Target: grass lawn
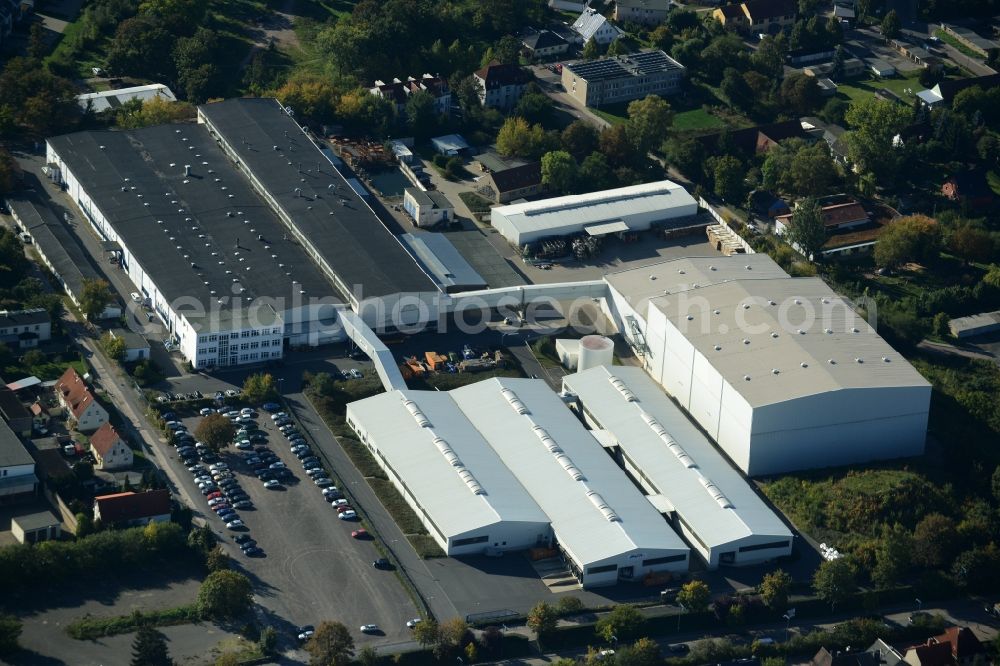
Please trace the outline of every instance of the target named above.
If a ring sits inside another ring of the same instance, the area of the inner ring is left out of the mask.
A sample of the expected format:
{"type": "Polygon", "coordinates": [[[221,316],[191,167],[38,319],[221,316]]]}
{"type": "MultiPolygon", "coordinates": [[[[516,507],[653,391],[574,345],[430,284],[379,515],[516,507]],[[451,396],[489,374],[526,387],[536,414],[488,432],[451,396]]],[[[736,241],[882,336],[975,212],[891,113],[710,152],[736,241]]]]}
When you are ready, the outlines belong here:
{"type": "Polygon", "coordinates": [[[903,76],[902,75],[884,79],[855,80],[838,84],[838,96],[841,95],[849,101],[862,101],[874,95],[878,90],[883,89],[891,91],[907,102],[912,99],[912,95],[903,91],[911,88],[914,92],[925,88],[919,82],[919,72],[914,72],[903,76]]]}
{"type": "Polygon", "coordinates": [[[707,130],[722,129],[728,126],[723,120],[714,115],[709,113],[702,108],[679,112],[675,114],[673,122],[672,129],[680,132],[696,130],[707,130]]]}
{"type": "Polygon", "coordinates": [[[472,213],[476,214],[489,212],[493,202],[473,192],[460,192],[458,197],[462,200],[472,213]]]}
{"type": "Polygon", "coordinates": [[[624,124],[627,120],[627,103],[619,103],[605,106],[601,108],[591,108],[590,110],[596,115],[613,125],[624,124]]]}
{"type": "Polygon", "coordinates": [[[982,60],[982,55],[973,50],[961,42],[951,34],[939,29],[935,31],[934,35],[946,43],[957,49],[965,55],[976,60],[982,60]]]}

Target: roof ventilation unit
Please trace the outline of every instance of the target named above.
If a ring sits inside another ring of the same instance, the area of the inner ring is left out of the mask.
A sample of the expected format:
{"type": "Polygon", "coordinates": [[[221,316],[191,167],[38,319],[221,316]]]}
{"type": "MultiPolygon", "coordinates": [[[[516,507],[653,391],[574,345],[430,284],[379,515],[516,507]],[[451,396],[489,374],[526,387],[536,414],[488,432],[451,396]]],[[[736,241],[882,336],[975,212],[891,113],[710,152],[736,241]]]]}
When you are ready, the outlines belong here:
{"type": "Polygon", "coordinates": [[[576,481],[581,481],[585,480],[583,473],[578,469],[570,458],[565,453],[558,453],[554,456],[564,470],[576,481]]]}
{"type": "Polygon", "coordinates": [[[612,375],[608,377],[608,379],[612,386],[624,397],[627,402],[636,402],[637,398],[625,384],[623,381],[616,376],[612,375]]]}
{"type": "Polygon", "coordinates": [[[620,522],[620,518],[611,508],[600,494],[595,491],[591,490],[587,492],[587,496],[597,509],[598,508],[609,522],[620,522]]]}
{"type": "Polygon", "coordinates": [[[430,427],[430,422],[414,401],[406,399],[403,404],[420,427],[430,427]]]}
{"type": "Polygon", "coordinates": [[[714,483],[705,477],[699,477],[699,480],[703,486],[712,496],[719,505],[724,509],[731,509],[733,506],[730,501],[714,483]]]}
{"type": "MultiPolygon", "coordinates": [[[[501,393],[513,409],[520,415],[525,415],[529,413],[528,409],[518,397],[514,391],[508,388],[502,388],[501,393]]],[[[537,425],[536,428],[540,428],[537,425]]]]}

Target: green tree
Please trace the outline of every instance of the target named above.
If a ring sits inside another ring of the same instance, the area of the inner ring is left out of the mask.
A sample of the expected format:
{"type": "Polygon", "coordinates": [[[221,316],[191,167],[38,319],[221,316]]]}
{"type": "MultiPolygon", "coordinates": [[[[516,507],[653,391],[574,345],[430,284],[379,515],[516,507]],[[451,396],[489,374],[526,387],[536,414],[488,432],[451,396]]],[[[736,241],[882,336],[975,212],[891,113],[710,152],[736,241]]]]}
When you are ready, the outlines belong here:
{"type": "Polygon", "coordinates": [[[660,666],[664,663],[662,654],[659,645],[650,638],[640,638],[632,644],[618,649],[614,659],[615,666],[660,666]]]}
{"type": "Polygon", "coordinates": [[[586,157],[580,165],[579,174],[579,181],[586,190],[593,191],[598,191],[613,188],[615,184],[615,176],[603,154],[594,151],[586,157]]]}
{"type": "Polygon", "coordinates": [[[893,179],[901,168],[903,153],[894,139],[909,122],[912,116],[912,111],[910,107],[879,99],[873,96],[859,102],[853,102],[848,108],[844,118],[852,130],[847,134],[848,158],[862,171],[870,171],[878,177],[886,179],[893,179]]]}
{"type": "Polygon", "coordinates": [[[250,581],[245,575],[230,570],[214,571],[208,575],[200,587],[197,600],[197,604],[200,614],[204,617],[213,619],[238,617],[248,611],[252,603],[253,597],[252,585],[250,581]]]}
{"type": "Polygon", "coordinates": [[[22,360],[23,364],[29,368],[31,368],[42,364],[46,362],[47,358],[45,353],[38,349],[31,349],[23,355],[22,360]]]}
{"type": "Polygon", "coordinates": [[[539,89],[536,84],[531,83],[518,102],[512,115],[520,116],[530,123],[538,123],[546,126],[551,121],[554,107],[551,98],[539,89]]]}
{"type": "Polygon", "coordinates": [[[230,569],[232,565],[231,558],[221,547],[218,547],[208,553],[205,564],[209,572],[221,571],[230,569]]]}
{"type": "Polygon", "coordinates": [[[791,576],[780,568],[775,571],[765,574],[758,588],[758,591],[764,604],[773,611],[782,611],[786,610],[788,603],[788,596],[792,581],[791,576]]]}
{"type": "Polygon", "coordinates": [[[620,640],[625,640],[639,635],[645,626],[646,618],[636,607],[630,604],[618,604],[608,613],[599,619],[595,626],[596,633],[608,643],[613,635],[620,640]]]}
{"type": "Polygon", "coordinates": [[[666,24],[661,24],[650,32],[648,39],[656,48],[664,51],[669,52],[674,42],[674,37],[669,28],[666,24]]]}
{"type": "Polygon", "coordinates": [[[436,645],[439,641],[440,633],[438,623],[432,619],[426,619],[415,626],[412,635],[419,645],[426,648],[436,645]]]}
{"type": "Polygon", "coordinates": [[[370,645],[366,645],[358,652],[357,659],[358,663],[362,666],[376,666],[378,663],[379,657],[378,653],[374,647],[370,645]]]}
{"type": "Polygon", "coordinates": [[[624,125],[615,125],[601,132],[599,138],[599,148],[606,158],[611,167],[619,167],[632,166],[637,160],[638,155],[629,139],[624,125]]]}
{"type": "Polygon", "coordinates": [[[269,373],[256,373],[248,376],[244,382],[242,390],[242,397],[252,404],[258,405],[264,402],[277,399],[279,396],[276,379],[269,373]]]}
{"type": "Polygon", "coordinates": [[[744,191],[744,168],[739,159],[731,155],[725,155],[715,159],[712,169],[713,179],[713,191],[727,203],[735,203],[743,201],[744,191]]]}
{"type": "Polygon", "coordinates": [[[236,432],[236,426],[227,418],[220,414],[210,414],[201,420],[195,430],[195,437],[214,451],[219,451],[232,443],[236,432]]]}
{"type": "Polygon", "coordinates": [[[499,130],[496,142],[498,152],[504,155],[535,159],[552,149],[556,148],[557,139],[549,137],[542,126],[538,124],[530,125],[525,119],[518,117],[511,117],[506,120],[499,130]]]}
{"type": "Polygon", "coordinates": [[[12,156],[5,147],[0,146],[0,195],[8,194],[14,190],[16,178],[16,162],[12,156]]]}
{"type": "Polygon", "coordinates": [[[948,238],[948,247],[951,252],[963,260],[966,265],[972,262],[987,262],[995,255],[995,247],[992,235],[986,230],[972,224],[966,223],[951,231],[948,238]]]}
{"type": "Polygon", "coordinates": [[[691,580],[683,585],[677,596],[677,601],[686,609],[690,612],[702,612],[708,609],[710,598],[710,591],[708,585],[704,582],[700,580],[691,580]]]}
{"type": "Polygon", "coordinates": [[[748,110],[753,107],[755,101],[754,94],[744,77],[739,71],[734,68],[730,67],[725,69],[720,86],[720,90],[734,107],[741,109],[748,110]]]}
{"type": "Polygon", "coordinates": [[[558,612],[563,615],[577,613],[584,609],[584,603],[577,597],[569,596],[563,596],[559,601],[557,605],[558,612]]]}
{"type": "Polygon", "coordinates": [[[922,215],[912,215],[897,218],[880,233],[874,252],[874,260],[879,266],[894,267],[910,262],[928,263],[936,259],[940,251],[941,236],[939,227],[935,220],[922,215]]]}
{"type": "Polygon", "coordinates": [[[625,124],[626,135],[634,147],[643,156],[655,147],[659,147],[669,134],[669,129],[673,121],[673,113],[668,102],[656,95],[649,95],[643,99],[632,101],[628,106],[628,118],[625,124]]]}
{"type": "Polygon", "coordinates": [[[913,551],[912,555],[914,563],[920,566],[937,569],[945,567],[949,564],[961,546],[961,542],[954,520],[939,513],[930,513],[922,518],[915,526],[913,536],[913,551]]]}
{"type": "Polygon", "coordinates": [[[585,44],[582,53],[582,57],[587,60],[591,60],[595,59],[601,55],[601,47],[592,36],[585,44]]]}
{"type": "Polygon", "coordinates": [[[556,192],[571,193],[575,190],[579,175],[579,167],[573,156],[562,150],[545,153],[542,157],[541,162],[542,181],[556,192]]]}
{"type": "Polygon", "coordinates": [[[522,46],[521,42],[515,36],[507,34],[502,37],[493,48],[493,58],[501,64],[519,64],[519,57],[522,46]]]}
{"type": "Polygon", "coordinates": [[[353,658],[355,645],[350,633],[346,626],[339,622],[331,621],[324,621],[317,626],[313,635],[308,641],[305,646],[306,651],[311,655],[310,664],[317,666],[347,666],[353,658]]]}
{"type": "Polygon", "coordinates": [[[39,135],[69,131],[82,116],[82,111],[76,99],[77,91],[72,81],[53,75],[36,61],[28,58],[14,57],[9,60],[0,75],[0,130],[11,131],[15,125],[25,128],[32,134],[39,135]]]}
{"type": "Polygon", "coordinates": [[[891,527],[883,526],[875,553],[875,565],[872,570],[872,581],[880,588],[885,589],[890,588],[899,583],[908,572],[912,564],[913,538],[909,531],[902,525],[896,524],[891,527]]]}
{"type": "Polygon", "coordinates": [[[107,66],[112,73],[119,76],[128,75],[158,80],[174,78],[175,72],[172,59],[164,54],[170,54],[176,40],[166,28],[158,21],[149,17],[139,16],[124,20],[118,26],[107,52],[107,66]]]}
{"type": "Polygon", "coordinates": [[[268,655],[274,655],[278,639],[278,632],[271,626],[265,626],[261,631],[257,642],[258,646],[263,654],[268,655]]]}
{"type": "Polygon", "coordinates": [[[564,129],[561,135],[561,148],[578,159],[582,159],[593,152],[598,147],[599,137],[598,131],[591,124],[581,120],[575,120],[564,129]]]}
{"type": "Polygon", "coordinates": [[[816,78],[796,73],[785,77],[780,86],[779,96],[783,104],[797,113],[802,114],[810,113],[820,106],[823,99],[816,78]]]}
{"type": "Polygon", "coordinates": [[[607,55],[609,56],[628,55],[631,51],[626,39],[620,36],[614,39],[608,46],[607,55]]]}
{"type": "Polygon", "coordinates": [[[854,566],[848,561],[842,557],[834,560],[826,560],[820,564],[813,578],[813,587],[816,594],[822,599],[830,603],[832,608],[837,603],[845,600],[855,591],[856,587],[854,566]]]}
{"type": "Polygon", "coordinates": [[[406,116],[408,125],[414,136],[419,140],[423,140],[431,136],[436,130],[438,123],[438,114],[435,108],[435,99],[431,94],[425,91],[419,91],[407,97],[406,108],[406,116]]]}
{"type": "Polygon", "coordinates": [[[703,166],[706,158],[703,145],[698,141],[689,137],[672,139],[664,145],[663,149],[671,163],[686,176],[696,181],[701,179],[703,166]]]}
{"type": "Polygon", "coordinates": [[[200,25],[205,17],[208,6],[207,0],[143,0],[139,5],[139,13],[154,17],[160,21],[174,33],[187,34],[196,26],[200,25]]]}
{"type": "Polygon", "coordinates": [[[788,242],[799,249],[808,258],[818,258],[818,253],[827,239],[827,234],[822,215],[821,207],[815,199],[807,198],[798,203],[794,211],[785,231],[785,236],[788,242]]]}
{"type": "Polygon", "coordinates": [[[178,38],[173,49],[173,59],[178,81],[183,90],[187,100],[194,103],[204,102],[209,96],[210,91],[214,89],[219,71],[215,63],[218,40],[215,31],[200,26],[192,36],[178,38]]]}
{"type": "Polygon", "coordinates": [[[173,662],[169,655],[165,636],[154,628],[145,624],[139,628],[133,641],[131,666],[172,666],[173,662]]]}
{"type": "Polygon", "coordinates": [[[461,648],[469,633],[469,629],[468,625],[464,619],[457,617],[439,623],[438,628],[438,643],[435,647],[435,655],[440,659],[447,655],[453,654],[456,650],[461,648]]]}
{"type": "Polygon", "coordinates": [[[81,512],[76,514],[77,526],[75,532],[75,536],[79,539],[94,533],[95,529],[95,525],[93,519],[92,514],[88,512],[81,512]]]}
{"type": "Polygon", "coordinates": [[[895,9],[892,9],[887,12],[882,21],[880,26],[883,36],[888,39],[893,39],[899,36],[901,28],[901,20],[895,9]]]}
{"type": "Polygon", "coordinates": [[[783,75],[785,58],[788,50],[787,39],[782,31],[775,35],[768,35],[762,39],[757,49],[751,56],[751,63],[758,71],[774,80],[778,79],[783,75]]]}
{"type": "Polygon", "coordinates": [[[42,22],[33,22],[29,32],[29,38],[27,50],[28,57],[33,60],[40,61],[48,54],[49,49],[46,37],[46,30],[42,22]]]}
{"type": "Polygon", "coordinates": [[[329,122],[335,119],[337,106],[340,97],[340,93],[334,84],[326,77],[310,74],[294,75],[276,91],[275,95],[283,105],[294,109],[296,116],[303,116],[317,122],[329,122]]]}
{"type": "Polygon", "coordinates": [[[200,553],[206,555],[216,548],[218,542],[216,537],[210,526],[207,524],[199,528],[192,529],[189,533],[187,539],[187,545],[200,553]]]}
{"type": "Polygon", "coordinates": [[[22,632],[22,621],[17,617],[10,614],[0,614],[0,656],[10,654],[16,651],[19,647],[18,641],[19,637],[22,632]]]}
{"type": "Polygon", "coordinates": [[[558,620],[558,612],[553,606],[545,602],[539,602],[532,607],[527,616],[527,625],[540,637],[546,635],[555,630],[558,620]]]}
{"type": "Polygon", "coordinates": [[[125,342],[122,338],[113,336],[110,332],[105,332],[101,337],[100,341],[102,349],[108,357],[115,361],[122,361],[125,357],[127,346],[125,342]]]}
{"type": "Polygon", "coordinates": [[[109,285],[106,281],[99,279],[92,279],[84,278],[81,293],[79,297],[79,305],[81,310],[86,317],[91,320],[99,318],[107,306],[113,302],[113,296],[109,285]]]}

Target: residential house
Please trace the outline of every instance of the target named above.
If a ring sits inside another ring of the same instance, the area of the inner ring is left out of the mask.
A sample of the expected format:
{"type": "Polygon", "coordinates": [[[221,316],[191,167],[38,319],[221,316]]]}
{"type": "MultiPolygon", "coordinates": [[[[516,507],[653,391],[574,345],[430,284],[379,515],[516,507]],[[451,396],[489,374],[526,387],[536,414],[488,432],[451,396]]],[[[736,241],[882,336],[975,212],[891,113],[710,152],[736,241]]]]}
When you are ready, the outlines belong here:
{"type": "Polygon", "coordinates": [[[853,651],[849,648],[832,652],[822,647],[808,664],[812,666],[896,666],[902,659],[902,655],[879,638],[866,650],[857,650],[853,651]]]}
{"type": "Polygon", "coordinates": [[[126,492],[96,497],[93,512],[94,521],[99,521],[104,525],[128,526],[143,525],[153,522],[166,522],[170,520],[171,512],[171,499],[169,490],[162,489],[142,492],[126,492]]]}
{"type": "Polygon", "coordinates": [[[38,480],[35,474],[35,461],[18,436],[4,421],[0,421],[0,505],[31,497],[35,492],[38,480]]]}
{"type": "Polygon", "coordinates": [[[951,655],[957,664],[967,664],[974,661],[978,657],[985,657],[985,648],[972,630],[967,627],[952,626],[946,629],[942,634],[928,639],[939,644],[944,644],[950,647],[951,655]]]}
{"type": "Polygon", "coordinates": [[[941,643],[933,642],[932,638],[927,643],[911,647],[907,649],[904,655],[904,662],[913,666],[954,666],[956,663],[952,655],[951,646],[946,643],[941,643]]]}
{"type": "Polygon", "coordinates": [[[427,191],[413,187],[404,188],[403,208],[411,217],[418,227],[431,227],[442,222],[447,222],[454,219],[454,207],[445,195],[437,191],[427,191]]]}
{"type": "Polygon", "coordinates": [[[474,78],[479,89],[479,97],[483,106],[505,110],[514,109],[532,79],[532,75],[517,65],[511,64],[502,64],[494,61],[474,73],[474,78]]]}
{"type": "Polygon", "coordinates": [[[25,437],[29,437],[31,433],[33,422],[31,413],[20,400],[17,396],[15,392],[5,387],[0,387],[0,414],[13,431],[18,434],[25,437]]]}
{"type": "Polygon", "coordinates": [[[702,136],[697,139],[711,156],[721,151],[736,151],[748,157],[765,153],[780,142],[792,138],[808,139],[808,135],[798,120],[789,120],[770,124],[702,136]]]}
{"type": "Polygon", "coordinates": [[[423,91],[431,95],[435,102],[435,109],[438,114],[450,115],[451,105],[451,91],[445,78],[425,73],[420,78],[408,77],[404,80],[393,78],[391,82],[376,80],[369,90],[373,95],[389,101],[395,105],[397,114],[401,116],[405,116],[405,107],[410,95],[423,91]]]}
{"type": "MultiPolygon", "coordinates": [[[[821,216],[828,233],[838,230],[846,230],[855,228],[871,223],[871,218],[869,214],[860,203],[847,197],[838,196],[831,202],[825,205],[821,205],[821,216]]],[[[794,213],[776,216],[775,234],[783,236],[794,213]]]]}
{"type": "Polygon", "coordinates": [[[594,107],[644,98],[649,95],[670,96],[680,91],[686,74],[686,68],[661,50],[653,50],[589,61],[580,61],[564,65],[562,72],[562,83],[565,90],[582,104],[594,107]]]}
{"type": "Polygon", "coordinates": [[[48,424],[50,417],[48,410],[39,402],[36,402],[31,405],[29,409],[32,415],[33,427],[38,428],[43,428],[48,424]]]}
{"type": "Polygon", "coordinates": [[[984,90],[993,87],[1000,86],[1000,73],[959,79],[944,79],[932,88],[918,92],[917,96],[924,105],[931,106],[941,104],[950,105],[955,96],[961,91],[972,87],[981,86],[984,90]]]}
{"type": "Polygon", "coordinates": [[[838,2],[838,3],[834,5],[834,12],[833,16],[843,25],[849,27],[853,27],[856,20],[856,14],[853,5],[843,4],[838,2]]]}
{"type": "Polygon", "coordinates": [[[846,129],[834,123],[828,123],[818,118],[812,117],[802,117],[800,121],[803,128],[813,139],[825,141],[829,147],[832,157],[838,162],[846,166],[848,162],[848,147],[845,139],[846,129]]]}
{"type": "Polygon", "coordinates": [[[955,201],[974,209],[980,209],[990,207],[996,198],[987,181],[986,171],[979,169],[974,169],[957,173],[949,177],[941,186],[941,193],[950,200],[955,201]]]}
{"type": "Polygon", "coordinates": [[[133,454],[132,450],[114,427],[110,423],[106,423],[90,436],[90,451],[94,456],[97,468],[110,471],[130,468],[133,463],[133,454]]]}
{"type": "Polygon", "coordinates": [[[610,23],[607,18],[596,10],[588,7],[581,14],[571,27],[572,31],[576,34],[578,43],[585,44],[592,39],[599,45],[608,45],[622,34],[622,30],[610,23]]]}
{"type": "Polygon", "coordinates": [[[475,157],[481,168],[487,174],[481,181],[477,192],[500,204],[505,204],[519,199],[539,195],[544,189],[542,181],[540,163],[513,159],[505,159],[494,153],[486,153],[475,157]]]}
{"type": "Polygon", "coordinates": [[[0,311],[0,341],[9,347],[22,350],[37,347],[38,343],[51,340],[51,318],[45,309],[37,308],[14,311],[0,311]]]}
{"type": "Polygon", "coordinates": [[[525,54],[534,61],[556,57],[566,53],[570,45],[561,35],[546,29],[531,32],[525,35],[521,39],[525,54]]]}
{"type": "Polygon", "coordinates": [[[796,17],[796,6],[794,0],[749,0],[737,5],[729,5],[715,9],[712,15],[726,28],[756,34],[774,34],[792,25],[796,17]]]}
{"type": "Polygon", "coordinates": [[[136,362],[150,358],[150,346],[146,339],[142,336],[130,330],[122,328],[114,328],[109,331],[110,336],[123,341],[125,345],[125,352],[123,360],[127,362],[136,362]]]}
{"type": "Polygon", "coordinates": [[[613,17],[618,23],[633,22],[648,25],[657,25],[665,20],[670,8],[671,0],[616,0],[613,17]]]}
{"type": "Polygon", "coordinates": [[[108,421],[108,413],[98,401],[83,379],[74,368],[69,367],[56,383],[55,390],[57,400],[70,417],[76,421],[76,427],[80,432],[87,433],[95,431],[108,421]]]}
{"type": "Polygon", "coordinates": [[[589,4],[589,0],[585,0],[581,1],[577,0],[548,0],[548,5],[550,9],[561,11],[580,12],[584,10],[589,4]]]}

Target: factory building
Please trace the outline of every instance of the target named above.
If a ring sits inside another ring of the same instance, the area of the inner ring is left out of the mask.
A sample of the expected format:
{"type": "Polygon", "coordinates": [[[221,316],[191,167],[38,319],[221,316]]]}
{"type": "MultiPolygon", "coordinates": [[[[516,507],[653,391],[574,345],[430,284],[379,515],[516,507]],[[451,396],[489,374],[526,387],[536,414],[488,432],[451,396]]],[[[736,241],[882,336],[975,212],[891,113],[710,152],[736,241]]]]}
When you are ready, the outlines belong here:
{"type": "Polygon", "coordinates": [[[651,572],[687,571],[690,551],[647,498],[643,496],[562,401],[542,380],[494,378],[447,392],[393,391],[347,405],[347,420],[448,554],[467,554],[520,549],[536,545],[557,547],[584,587],[611,585],[621,581],[638,581],[651,572]]]}
{"type": "Polygon", "coordinates": [[[920,455],[924,450],[931,385],[834,291],[819,278],[791,278],[764,254],[727,257],[691,258],[669,261],[605,276],[611,291],[604,302],[608,313],[642,361],[647,372],[673,397],[743,471],[754,476],[920,455]]]}
{"type": "Polygon", "coordinates": [[[590,427],[603,433],[605,445],[654,506],[658,508],[712,570],[721,565],[737,566],[755,564],[791,554],[793,541],[791,531],[702,432],[640,367],[604,365],[563,377],[564,392],[575,398],[575,407],[590,427]]]}
{"type": "Polygon", "coordinates": [[[697,214],[698,206],[694,198],[681,186],[670,181],[650,183],[578,195],[572,195],[531,202],[495,207],[491,210],[491,224],[512,244],[519,247],[547,238],[578,234],[599,235],[646,230],[655,225],[669,226],[697,214]]]}

